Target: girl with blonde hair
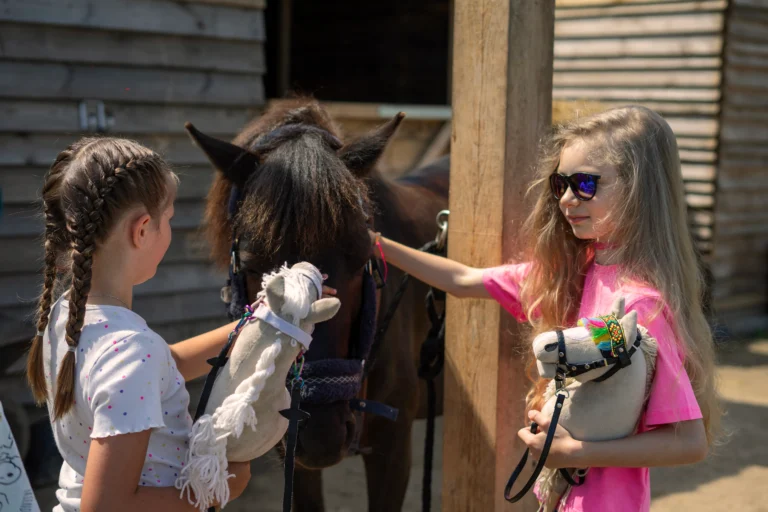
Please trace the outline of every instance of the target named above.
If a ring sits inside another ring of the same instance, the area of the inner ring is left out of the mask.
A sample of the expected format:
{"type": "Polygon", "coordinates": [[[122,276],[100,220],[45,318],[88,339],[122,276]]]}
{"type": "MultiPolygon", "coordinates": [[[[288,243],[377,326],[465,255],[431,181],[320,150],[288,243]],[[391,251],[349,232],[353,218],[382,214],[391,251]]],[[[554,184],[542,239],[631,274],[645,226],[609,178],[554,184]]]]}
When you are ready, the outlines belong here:
{"type": "MultiPolygon", "coordinates": [[[[626,298],[626,311],[638,311],[638,320],[659,343],[657,366],[650,394],[635,435],[613,441],[585,442],[575,440],[560,426],[546,461],[549,468],[592,467],[584,485],[573,488],[558,511],[648,511],[650,507],[650,467],[696,463],[704,459],[718,434],[721,412],[715,387],[715,359],[713,338],[702,308],[704,283],[694,244],[689,231],[680,162],[675,136],[667,123],[659,114],[638,105],[609,110],[562,126],[543,145],[536,178],[528,191],[537,198],[522,235],[527,245],[523,262],[483,270],[410,249],[371,232],[372,239],[380,241],[389,262],[427,283],[457,297],[495,299],[520,322],[529,321],[535,333],[574,327],[578,319],[608,313],[614,300],[621,295],[626,298]]],[[[550,421],[540,413],[547,381],[536,378],[527,399],[528,418],[541,426],[538,435],[523,427],[518,434],[538,460],[550,421]]]]}

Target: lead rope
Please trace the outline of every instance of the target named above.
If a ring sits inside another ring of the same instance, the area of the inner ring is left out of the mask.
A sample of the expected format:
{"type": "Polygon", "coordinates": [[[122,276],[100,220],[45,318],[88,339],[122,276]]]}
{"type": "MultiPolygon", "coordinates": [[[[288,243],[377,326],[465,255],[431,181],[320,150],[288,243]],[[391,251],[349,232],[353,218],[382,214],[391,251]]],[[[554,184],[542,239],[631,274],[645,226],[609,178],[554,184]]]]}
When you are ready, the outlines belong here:
{"type": "MultiPolygon", "coordinates": [[[[422,512],[430,512],[431,506],[432,468],[433,464],[435,420],[437,399],[434,379],[442,372],[444,364],[445,336],[445,320],[446,310],[444,304],[440,314],[435,307],[436,300],[445,301],[445,292],[430,287],[425,300],[427,313],[430,320],[431,326],[426,338],[421,347],[418,373],[419,377],[425,380],[427,387],[427,419],[424,450],[424,460],[422,482],[422,512]]],[[[447,252],[447,239],[449,210],[444,210],[439,213],[436,220],[439,228],[437,235],[429,252],[445,257],[447,252]]]]}
{"type": "MultiPolygon", "coordinates": [[[[211,392],[220,369],[224,367],[228,360],[227,356],[235,340],[244,326],[254,319],[254,311],[251,305],[246,305],[245,310],[235,328],[229,333],[227,341],[217,357],[208,359],[207,362],[212,367],[207,376],[198,403],[195,414],[193,423],[197,421],[205,412],[211,392]]],[[[209,507],[207,512],[216,512],[216,507],[209,507]]]]}
{"type": "MultiPolygon", "coordinates": [[[[309,414],[300,409],[301,395],[301,390],[304,386],[304,382],[301,376],[304,366],[304,351],[302,350],[294,362],[291,369],[293,376],[291,383],[291,405],[290,409],[279,411],[282,416],[289,420],[285,461],[285,479],[283,505],[283,512],[291,512],[293,491],[293,481],[295,462],[295,451],[297,439],[299,421],[309,418],[309,414]]],[[[212,367],[207,376],[204,385],[195,414],[194,421],[198,420],[204,413],[214,384],[220,369],[224,367],[228,360],[228,353],[243,327],[249,322],[255,319],[254,310],[251,305],[246,305],[244,312],[235,328],[229,333],[227,341],[218,356],[207,360],[212,367]]],[[[216,507],[210,507],[207,512],[216,512],[216,507]]]]}
{"type": "Polygon", "coordinates": [[[304,386],[304,382],[301,376],[305,361],[304,356],[302,351],[294,362],[292,367],[293,377],[291,381],[291,405],[290,409],[280,411],[281,415],[289,420],[289,424],[286,436],[287,440],[285,458],[284,479],[283,512],[291,512],[292,506],[294,472],[295,466],[295,451],[297,443],[298,427],[300,421],[311,417],[307,412],[300,409],[301,397],[301,391],[304,386]]]}

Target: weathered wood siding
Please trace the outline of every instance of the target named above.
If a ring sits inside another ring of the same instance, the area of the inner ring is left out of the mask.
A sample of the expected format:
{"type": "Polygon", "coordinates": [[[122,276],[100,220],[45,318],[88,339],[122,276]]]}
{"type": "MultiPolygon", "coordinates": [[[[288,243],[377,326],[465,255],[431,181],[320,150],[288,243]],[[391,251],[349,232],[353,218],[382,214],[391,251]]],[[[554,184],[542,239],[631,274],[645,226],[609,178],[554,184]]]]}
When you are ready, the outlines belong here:
{"type": "Polygon", "coordinates": [[[667,119],[677,136],[686,186],[691,222],[700,247],[705,254],[712,250],[712,232],[722,74],[723,27],[728,0],[703,0],[691,1],[669,0],[557,0],[554,54],[554,99],[585,99],[598,101],[610,107],[633,103],[645,105],[659,112],[667,119]]]}
{"type": "Polygon", "coordinates": [[[0,346],[32,335],[32,316],[40,284],[42,221],[36,216],[42,177],[58,152],[81,135],[78,107],[81,100],[102,100],[113,123],[107,133],[133,138],[159,151],[173,164],[182,178],[177,202],[172,245],[155,278],[136,290],[135,310],[171,342],[225,321],[219,294],[225,276],[212,271],[197,234],[203,203],[212,175],[210,164],[184,133],[184,121],[190,121],[206,131],[229,139],[263,106],[264,42],[263,1],[239,0],[196,0],[192,2],[157,0],[6,0],[0,4],[0,186],[3,192],[3,211],[0,221],[0,346]]]}
{"type": "Polygon", "coordinates": [[[735,329],[745,331],[768,328],[768,202],[768,0],[732,0],[726,25],[726,35],[721,128],[719,142],[720,150],[717,183],[712,268],[716,282],[714,292],[716,306],[724,322],[735,329]]]}

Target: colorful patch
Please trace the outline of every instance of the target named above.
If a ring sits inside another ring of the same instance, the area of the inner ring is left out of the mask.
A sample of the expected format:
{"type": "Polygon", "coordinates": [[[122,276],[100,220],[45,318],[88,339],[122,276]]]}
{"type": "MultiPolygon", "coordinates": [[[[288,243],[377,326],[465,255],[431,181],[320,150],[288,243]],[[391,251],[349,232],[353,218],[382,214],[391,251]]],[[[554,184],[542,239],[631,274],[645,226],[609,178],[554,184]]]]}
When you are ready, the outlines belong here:
{"type": "Polygon", "coordinates": [[[612,357],[617,357],[617,352],[618,348],[626,345],[624,331],[615,315],[612,314],[603,316],[587,318],[583,318],[578,321],[578,325],[589,330],[593,341],[601,352],[610,353],[612,357]]]}

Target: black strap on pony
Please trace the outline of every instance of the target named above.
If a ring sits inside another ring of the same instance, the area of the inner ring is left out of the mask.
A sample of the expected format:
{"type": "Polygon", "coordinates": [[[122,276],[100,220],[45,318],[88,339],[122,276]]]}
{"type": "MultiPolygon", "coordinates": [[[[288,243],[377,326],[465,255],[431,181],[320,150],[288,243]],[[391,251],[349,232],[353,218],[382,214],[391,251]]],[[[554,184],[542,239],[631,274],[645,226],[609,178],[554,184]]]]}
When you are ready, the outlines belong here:
{"type": "Polygon", "coordinates": [[[228,205],[228,218],[233,225],[232,242],[230,253],[230,264],[228,270],[228,278],[226,286],[221,291],[221,298],[225,305],[229,320],[234,320],[242,316],[248,303],[248,299],[247,282],[244,274],[240,271],[239,246],[239,238],[234,227],[234,218],[239,209],[241,198],[241,193],[240,188],[236,185],[232,185],[228,205]]]}
{"type": "MultiPolygon", "coordinates": [[[[424,463],[422,481],[422,511],[429,512],[431,505],[432,466],[434,447],[434,437],[436,410],[436,392],[434,379],[438,377],[443,370],[444,362],[445,334],[445,306],[439,313],[435,303],[445,301],[445,292],[430,287],[425,299],[427,313],[430,320],[431,326],[426,338],[421,346],[418,373],[419,377],[425,380],[427,388],[427,420],[424,451],[424,463]]],[[[407,288],[410,278],[410,274],[404,274],[400,283],[379,325],[366,368],[364,376],[374,367],[379,348],[407,288]]],[[[420,251],[443,256],[446,254],[446,239],[442,238],[441,243],[437,240],[430,241],[419,249],[420,251]]]]}
{"type": "Polygon", "coordinates": [[[424,461],[422,481],[422,512],[428,512],[431,508],[432,469],[434,446],[434,436],[437,398],[435,387],[435,380],[443,370],[444,364],[445,336],[445,292],[430,287],[426,297],[426,306],[431,325],[427,337],[421,347],[418,374],[420,378],[425,380],[427,387],[427,420],[424,450],[424,461]],[[442,310],[438,313],[435,302],[440,300],[443,304],[442,310]]]}

